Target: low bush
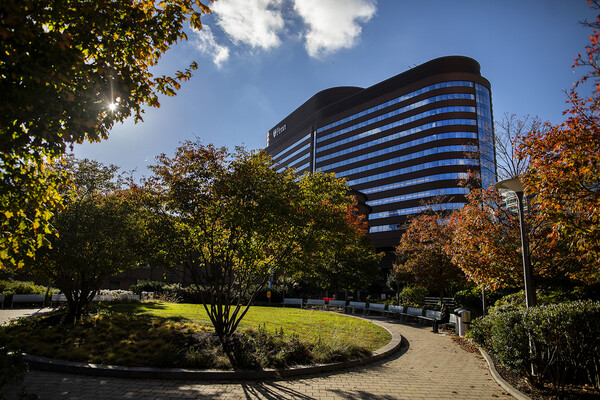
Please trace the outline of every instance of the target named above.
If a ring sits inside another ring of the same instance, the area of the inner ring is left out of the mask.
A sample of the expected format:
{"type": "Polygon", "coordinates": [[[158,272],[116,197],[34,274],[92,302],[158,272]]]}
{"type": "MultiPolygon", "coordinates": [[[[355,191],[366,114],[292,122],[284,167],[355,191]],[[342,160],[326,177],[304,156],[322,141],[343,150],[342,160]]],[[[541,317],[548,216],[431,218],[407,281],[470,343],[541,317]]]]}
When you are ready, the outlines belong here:
{"type": "MultiPolygon", "coordinates": [[[[0,280],[0,294],[8,295],[19,294],[45,294],[49,289],[45,286],[37,285],[33,282],[27,281],[0,280]]],[[[50,288],[49,293],[59,293],[58,289],[50,288]]]]}
{"type": "Polygon", "coordinates": [[[598,388],[600,387],[600,309],[600,303],[578,301],[544,305],[531,308],[520,308],[515,296],[499,304],[488,316],[475,320],[471,325],[471,337],[477,342],[491,351],[503,365],[518,371],[529,378],[534,383],[549,383],[555,391],[561,392],[566,384],[591,384],[598,388]]]}
{"type": "Polygon", "coordinates": [[[407,286],[403,288],[400,294],[400,304],[418,307],[422,307],[425,305],[424,300],[427,295],[428,291],[426,288],[418,286],[407,286]]]}

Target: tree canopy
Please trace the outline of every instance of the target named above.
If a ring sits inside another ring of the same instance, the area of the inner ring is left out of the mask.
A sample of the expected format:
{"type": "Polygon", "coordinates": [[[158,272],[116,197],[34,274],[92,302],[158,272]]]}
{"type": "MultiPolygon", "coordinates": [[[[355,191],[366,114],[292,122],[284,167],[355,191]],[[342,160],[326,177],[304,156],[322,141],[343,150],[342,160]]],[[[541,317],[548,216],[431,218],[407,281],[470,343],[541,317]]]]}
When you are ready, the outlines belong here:
{"type": "Polygon", "coordinates": [[[277,174],[270,158],[263,152],[250,152],[238,147],[234,152],[188,140],[180,146],[173,157],[159,155],[157,165],[151,167],[155,175],[147,180],[142,191],[146,193],[148,206],[154,213],[157,241],[164,265],[184,265],[194,281],[218,336],[225,347],[250,306],[255,295],[265,284],[271,275],[289,268],[292,260],[305,253],[323,251],[331,242],[330,238],[340,231],[353,229],[352,218],[346,210],[353,203],[342,180],[335,179],[331,174],[306,174],[299,177],[291,169],[277,174]]]}
{"type": "MultiPolygon", "coordinates": [[[[596,280],[600,279],[600,106],[600,32],[600,14],[595,21],[586,24],[594,29],[584,55],[577,55],[574,66],[587,68],[587,72],[570,91],[568,101],[570,108],[564,112],[568,117],[563,123],[556,125],[548,123],[541,129],[534,129],[527,136],[521,149],[521,156],[530,158],[530,168],[524,176],[524,181],[528,193],[535,195],[535,208],[551,223],[552,230],[549,235],[556,240],[567,240],[570,244],[570,250],[578,255],[587,273],[592,275],[596,280]],[[590,96],[582,96],[578,90],[587,82],[591,82],[593,86],[590,96]]],[[[597,2],[593,2],[594,8],[599,8],[597,2]]]]}
{"type": "Polygon", "coordinates": [[[106,139],[113,125],[132,115],[136,121],[142,120],[143,106],[159,107],[159,95],[172,96],[197,66],[193,63],[172,75],[153,76],[151,69],[171,46],[186,38],[185,27],[201,29],[200,16],[210,10],[198,0],[125,0],[121,1],[103,0],[10,0],[0,3],[0,38],[3,50],[0,54],[0,169],[0,228],[0,261],[3,267],[22,264],[22,257],[43,245],[45,236],[51,232],[50,221],[52,210],[60,206],[60,198],[57,193],[58,177],[48,171],[53,159],[63,153],[69,144],[106,139]]]}

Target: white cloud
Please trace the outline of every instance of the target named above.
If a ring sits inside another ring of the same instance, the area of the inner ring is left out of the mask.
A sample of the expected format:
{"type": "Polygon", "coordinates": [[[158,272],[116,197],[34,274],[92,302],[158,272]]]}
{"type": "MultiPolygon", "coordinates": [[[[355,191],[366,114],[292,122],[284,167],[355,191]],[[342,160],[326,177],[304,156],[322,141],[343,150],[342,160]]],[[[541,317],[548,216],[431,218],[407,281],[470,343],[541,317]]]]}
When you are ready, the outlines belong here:
{"type": "Polygon", "coordinates": [[[259,48],[266,50],[276,47],[281,43],[279,35],[282,31],[284,26],[284,21],[282,16],[281,7],[283,0],[219,0],[214,2],[211,8],[217,18],[217,22],[222,29],[230,36],[235,43],[241,42],[255,48],[259,48]]]}
{"type": "Polygon", "coordinates": [[[305,47],[310,57],[319,57],[336,51],[343,48],[351,48],[362,31],[359,23],[365,23],[373,17],[376,11],[376,0],[294,0],[294,8],[308,26],[308,31],[305,36],[305,47]]]}
{"type": "Polygon", "coordinates": [[[229,50],[227,47],[217,44],[214,38],[214,36],[209,26],[205,25],[199,31],[194,29],[195,36],[194,44],[198,50],[199,50],[204,54],[211,56],[215,65],[220,68],[225,61],[229,58],[229,50]]]}

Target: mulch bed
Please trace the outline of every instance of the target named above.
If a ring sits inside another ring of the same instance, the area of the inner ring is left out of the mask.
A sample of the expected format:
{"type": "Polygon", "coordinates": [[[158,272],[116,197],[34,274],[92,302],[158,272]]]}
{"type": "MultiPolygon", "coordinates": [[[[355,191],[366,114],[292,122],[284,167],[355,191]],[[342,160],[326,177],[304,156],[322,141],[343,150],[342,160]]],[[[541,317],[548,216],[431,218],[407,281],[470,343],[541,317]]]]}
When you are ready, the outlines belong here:
{"type": "MultiPolygon", "coordinates": [[[[501,376],[506,381],[512,386],[533,400],[552,400],[560,398],[567,400],[587,400],[600,399],[600,392],[592,387],[588,386],[567,386],[562,398],[553,393],[550,387],[537,387],[530,384],[528,380],[510,369],[504,367],[490,354],[496,369],[501,376]]],[[[455,335],[451,338],[464,350],[473,353],[479,354],[479,346],[469,339],[455,335]]]]}

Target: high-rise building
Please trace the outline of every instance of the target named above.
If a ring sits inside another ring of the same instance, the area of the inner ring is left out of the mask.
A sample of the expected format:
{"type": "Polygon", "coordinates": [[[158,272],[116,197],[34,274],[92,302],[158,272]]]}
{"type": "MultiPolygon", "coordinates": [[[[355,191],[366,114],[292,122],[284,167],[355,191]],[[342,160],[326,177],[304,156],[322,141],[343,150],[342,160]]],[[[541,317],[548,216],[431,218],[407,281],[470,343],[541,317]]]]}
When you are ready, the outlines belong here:
{"type": "Polygon", "coordinates": [[[278,170],[293,166],[299,174],[308,171],[334,172],[337,177],[345,177],[352,188],[365,194],[372,209],[369,218],[370,235],[376,248],[390,252],[398,244],[406,218],[432,207],[441,210],[459,208],[465,204],[469,189],[460,184],[472,172],[480,174],[482,183],[486,188],[496,181],[496,173],[493,137],[490,83],[480,75],[480,65],[474,60],[466,57],[452,56],[435,59],[367,88],[353,87],[335,87],[319,92],[286,117],[268,132],[266,152],[274,157],[278,170]]]}

